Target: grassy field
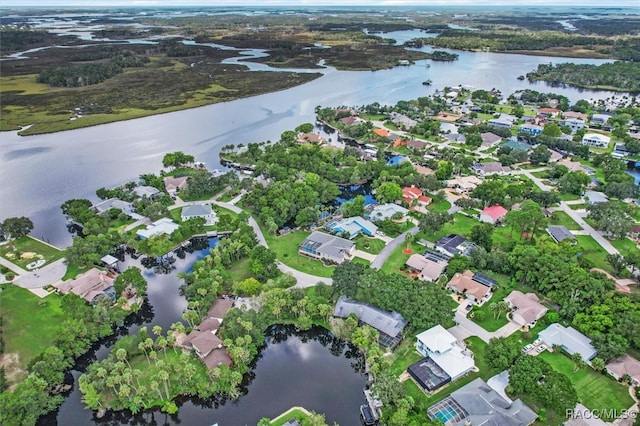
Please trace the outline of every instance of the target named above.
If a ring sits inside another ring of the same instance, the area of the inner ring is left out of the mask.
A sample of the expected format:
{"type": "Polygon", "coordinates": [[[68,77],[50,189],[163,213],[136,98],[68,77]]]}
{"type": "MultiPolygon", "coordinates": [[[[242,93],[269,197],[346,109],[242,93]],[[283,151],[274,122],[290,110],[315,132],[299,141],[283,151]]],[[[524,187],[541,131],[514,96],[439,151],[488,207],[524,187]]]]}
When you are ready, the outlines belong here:
{"type": "Polygon", "coordinates": [[[627,238],[617,240],[609,240],[610,243],[619,251],[621,255],[625,256],[632,252],[640,250],[633,241],[627,238]]]}
{"type": "Polygon", "coordinates": [[[357,263],[361,264],[366,267],[369,268],[371,263],[369,260],[363,259],[358,257],[354,257],[351,261],[351,263],[357,263]]]}
{"type": "MultiPolygon", "coordinates": [[[[53,343],[54,339],[60,332],[59,325],[65,319],[60,306],[61,298],[58,294],[51,294],[42,300],[27,290],[10,284],[0,285],[0,315],[3,319],[2,324],[3,339],[5,346],[5,354],[18,354],[17,366],[22,369],[26,369],[28,362],[53,343]]],[[[12,378],[12,372],[7,370],[7,377],[12,378]]]]}
{"type": "Polygon", "coordinates": [[[432,211],[439,212],[444,212],[448,211],[451,207],[451,203],[445,199],[441,201],[437,202],[432,202],[427,208],[432,211]]]}
{"type": "Polygon", "coordinates": [[[251,271],[251,266],[252,260],[249,258],[244,258],[233,263],[226,268],[232,278],[234,282],[239,282],[254,276],[251,271]]]}
{"type": "Polygon", "coordinates": [[[559,193],[559,196],[562,201],[572,201],[581,199],[582,198],[578,195],[567,193],[559,193]]]}
{"type": "Polygon", "coordinates": [[[492,298],[481,307],[474,306],[473,310],[474,316],[472,320],[486,330],[492,332],[497,330],[509,322],[506,316],[506,313],[501,313],[499,317],[496,318],[495,313],[490,310],[491,303],[496,303],[504,299],[511,291],[511,289],[507,289],[506,286],[498,286],[493,295],[492,298]],[[483,312],[485,317],[482,321],[479,321],[474,313],[483,312]]]}
{"type": "Polygon", "coordinates": [[[562,211],[556,211],[551,214],[549,223],[553,225],[558,225],[565,226],[569,230],[581,230],[582,228],[566,213],[562,211]]]}
{"type": "Polygon", "coordinates": [[[293,268],[306,273],[323,277],[331,277],[335,268],[334,266],[329,267],[324,265],[322,261],[303,256],[298,253],[298,246],[309,234],[308,232],[298,231],[293,231],[285,235],[279,236],[265,235],[266,240],[269,247],[276,255],[281,262],[293,268]]]}
{"type": "Polygon", "coordinates": [[[376,238],[372,238],[362,235],[355,238],[356,248],[365,252],[373,254],[379,254],[385,246],[385,242],[381,240],[376,238]]]}
{"type": "MultiPolygon", "coordinates": [[[[597,372],[589,367],[586,367],[574,372],[574,362],[569,359],[564,353],[544,351],[540,356],[550,364],[557,371],[565,375],[569,378],[577,392],[580,402],[588,408],[593,409],[614,409],[619,412],[632,406],[633,402],[626,388],[613,379],[597,372]]],[[[602,418],[606,421],[612,421],[612,418],[602,418]]]]}
{"type": "Polygon", "coordinates": [[[12,243],[0,246],[0,256],[25,269],[27,265],[35,260],[42,259],[46,260],[46,265],[65,256],[63,251],[29,236],[25,236],[16,240],[12,243]]]}
{"type": "MultiPolygon", "coordinates": [[[[404,254],[402,250],[406,249],[406,244],[402,244],[395,249],[387,259],[381,268],[381,271],[387,273],[398,272],[404,265],[411,254],[404,254]]],[[[421,253],[424,251],[424,247],[420,245],[416,242],[412,243],[412,248],[414,253],[421,253]]]]}
{"type": "Polygon", "coordinates": [[[581,203],[583,204],[569,204],[569,207],[573,210],[582,210],[586,209],[587,205],[588,204],[581,203]]]}
{"type": "Polygon", "coordinates": [[[613,274],[613,269],[606,260],[607,253],[591,236],[585,235],[578,235],[576,238],[578,242],[578,246],[582,249],[582,256],[591,261],[594,267],[601,268],[613,274]]]}

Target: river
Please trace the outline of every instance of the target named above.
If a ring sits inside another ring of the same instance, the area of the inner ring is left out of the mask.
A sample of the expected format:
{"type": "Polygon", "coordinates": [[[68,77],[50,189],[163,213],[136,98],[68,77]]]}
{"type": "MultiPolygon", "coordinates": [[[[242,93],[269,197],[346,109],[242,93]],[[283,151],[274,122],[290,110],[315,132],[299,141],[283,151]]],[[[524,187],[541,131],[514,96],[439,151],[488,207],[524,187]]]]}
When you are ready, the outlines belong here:
{"type": "MultiPolygon", "coordinates": [[[[359,424],[359,407],[364,401],[363,390],[366,378],[363,372],[363,358],[357,349],[343,340],[334,337],[325,329],[315,327],[308,331],[300,332],[289,326],[273,326],[266,331],[265,346],[253,362],[250,372],[245,375],[242,385],[242,395],[236,402],[213,399],[205,401],[183,397],[178,403],[181,409],[175,416],[169,416],[159,410],[151,410],[135,416],[126,411],[108,414],[104,419],[96,419],[93,412],[85,408],[78,387],[78,378],[92,361],[105,359],[115,341],[115,336],[107,338],[78,360],[71,373],[73,377],[73,388],[59,409],[40,419],[39,425],[103,425],[150,424],[152,419],[168,425],[186,424],[208,426],[217,422],[222,426],[256,425],[261,417],[273,418],[295,405],[326,414],[330,425],[335,421],[342,425],[359,424]]],[[[148,283],[148,301],[138,314],[117,331],[118,336],[136,334],[143,325],[150,331],[154,325],[160,325],[166,332],[172,323],[180,320],[188,304],[180,292],[181,281],[177,276],[179,271],[190,272],[195,262],[207,255],[219,240],[213,238],[196,241],[182,258],[175,256],[174,269],[167,273],[157,273],[141,266],[140,259],[134,260],[127,256],[124,262],[120,262],[120,271],[132,265],[141,268],[148,283]]]]}

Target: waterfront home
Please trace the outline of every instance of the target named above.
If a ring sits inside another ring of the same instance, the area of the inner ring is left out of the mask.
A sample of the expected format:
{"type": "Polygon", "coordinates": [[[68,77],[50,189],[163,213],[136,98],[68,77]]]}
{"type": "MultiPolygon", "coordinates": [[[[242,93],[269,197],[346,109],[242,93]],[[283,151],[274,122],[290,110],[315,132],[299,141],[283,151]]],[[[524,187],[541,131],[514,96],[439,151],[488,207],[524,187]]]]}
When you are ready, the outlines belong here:
{"type": "Polygon", "coordinates": [[[123,201],[117,198],[110,198],[92,206],[94,211],[98,214],[103,214],[113,209],[119,210],[126,215],[129,216],[134,212],[134,208],[132,204],[128,202],[123,201]]]}
{"type": "Polygon", "coordinates": [[[533,293],[529,293],[525,294],[517,290],[513,290],[504,300],[511,310],[511,319],[522,327],[533,328],[538,320],[546,314],[548,310],[545,306],[541,304],[538,297],[533,293]]]}
{"type": "Polygon", "coordinates": [[[188,187],[188,176],[184,176],[178,177],[168,176],[163,179],[164,184],[166,192],[171,196],[174,197],[179,191],[188,187]]]}
{"type": "Polygon", "coordinates": [[[355,116],[347,116],[349,117],[344,117],[340,119],[341,122],[346,125],[349,126],[361,123],[362,121],[359,117],[355,116]]]}
{"type": "Polygon", "coordinates": [[[449,396],[429,407],[427,411],[428,417],[434,421],[439,421],[448,426],[479,425],[526,426],[535,422],[538,417],[536,413],[519,399],[512,401],[491,387],[480,377],[453,392],[449,396]]]}
{"type": "Polygon", "coordinates": [[[583,136],[582,140],[582,144],[592,147],[597,147],[606,148],[608,145],[611,139],[610,137],[601,134],[593,133],[588,133],[583,136]]]}
{"type": "Polygon", "coordinates": [[[596,356],[596,350],[591,343],[591,339],[571,327],[565,327],[557,323],[550,325],[544,330],[539,333],[539,338],[546,343],[548,347],[552,347],[556,345],[560,347],[570,355],[578,352],[586,363],[596,356]]]}
{"type": "Polygon", "coordinates": [[[492,287],[484,284],[479,281],[474,279],[474,273],[468,270],[467,270],[462,273],[457,273],[454,275],[446,286],[447,289],[451,290],[460,295],[464,296],[475,304],[481,304],[490,299],[492,295],[492,287]]]}
{"type": "Polygon", "coordinates": [[[312,133],[300,133],[296,139],[296,143],[301,144],[322,144],[325,142],[324,140],[320,135],[312,133]]]}
{"type": "Polygon", "coordinates": [[[390,121],[397,126],[405,130],[409,130],[417,125],[417,121],[410,118],[403,114],[395,112],[390,112],[390,121]]]}
{"type": "Polygon", "coordinates": [[[332,232],[345,235],[351,240],[361,233],[368,236],[374,236],[379,228],[376,225],[370,221],[360,216],[338,219],[328,223],[325,227],[332,232]]]}
{"type": "Polygon", "coordinates": [[[373,208],[369,214],[369,219],[373,221],[378,221],[392,219],[397,216],[404,217],[409,213],[409,210],[397,204],[393,203],[388,203],[381,205],[377,205],[373,208]]]}
{"type": "Polygon", "coordinates": [[[606,124],[611,116],[611,114],[603,113],[597,113],[592,115],[590,122],[593,125],[597,125],[601,126],[606,124]]]}
{"type": "Polygon", "coordinates": [[[588,117],[585,113],[571,111],[567,111],[562,113],[562,118],[567,119],[576,119],[581,120],[587,122],[585,121],[589,118],[588,117]]]}
{"type": "Polygon", "coordinates": [[[191,205],[183,207],[181,214],[181,220],[184,222],[191,219],[197,218],[201,218],[205,219],[205,225],[213,225],[218,222],[218,218],[216,212],[212,208],[211,204],[191,204],[191,205]]]}
{"type": "Polygon", "coordinates": [[[439,324],[431,328],[422,332],[416,336],[416,350],[424,357],[429,358],[450,377],[450,381],[454,381],[475,369],[473,354],[469,351],[459,345],[456,338],[439,324]]]}
{"type": "Polygon", "coordinates": [[[374,133],[380,137],[386,138],[390,135],[390,131],[386,129],[376,128],[372,131],[374,131],[374,133]]]}
{"type": "Polygon", "coordinates": [[[334,311],[333,316],[339,318],[346,318],[352,313],[356,314],[360,323],[366,324],[376,329],[379,333],[379,338],[378,343],[385,347],[393,349],[402,340],[403,336],[402,332],[407,325],[407,321],[398,312],[392,311],[391,312],[382,310],[374,306],[348,298],[345,295],[338,298],[334,311]]]}
{"type": "Polygon", "coordinates": [[[162,218],[145,227],[147,229],[140,229],[136,231],[136,235],[141,239],[145,240],[160,235],[170,235],[174,232],[179,229],[179,225],[174,222],[170,219],[166,218],[162,218]]]}
{"type": "Polygon", "coordinates": [[[160,192],[157,188],[150,186],[146,186],[142,185],[144,186],[138,186],[133,189],[133,191],[136,195],[139,198],[143,198],[145,197],[149,199],[153,200],[159,196],[160,192]]]}
{"type": "Polygon", "coordinates": [[[86,301],[92,304],[102,297],[106,297],[112,301],[116,301],[116,295],[114,287],[114,278],[102,271],[95,268],[93,268],[79,275],[74,279],[63,281],[59,281],[53,285],[55,286],[61,294],[73,293],[82,298],[86,301]]]}
{"type": "Polygon", "coordinates": [[[340,264],[350,259],[355,249],[355,243],[349,240],[332,235],[317,231],[315,231],[301,243],[298,248],[298,253],[322,260],[328,260],[340,264]]]}

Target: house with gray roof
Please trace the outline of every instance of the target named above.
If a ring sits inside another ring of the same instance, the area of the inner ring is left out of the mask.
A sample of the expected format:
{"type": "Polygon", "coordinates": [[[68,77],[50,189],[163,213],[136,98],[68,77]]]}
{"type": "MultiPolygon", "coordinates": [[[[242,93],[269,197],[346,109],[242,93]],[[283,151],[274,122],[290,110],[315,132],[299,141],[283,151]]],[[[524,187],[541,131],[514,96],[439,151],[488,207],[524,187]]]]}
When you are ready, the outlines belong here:
{"type": "Polygon", "coordinates": [[[397,312],[393,311],[389,312],[367,304],[363,302],[356,301],[345,296],[341,296],[338,300],[335,307],[333,317],[346,318],[353,312],[358,316],[359,322],[366,324],[376,329],[379,333],[379,338],[378,342],[383,346],[393,348],[401,341],[403,337],[402,333],[408,322],[397,312]]]}
{"type": "Polygon", "coordinates": [[[377,205],[373,208],[369,214],[369,219],[373,221],[380,221],[384,220],[391,219],[398,213],[402,217],[406,216],[409,212],[409,210],[397,204],[393,203],[385,203],[387,204],[377,205]]]}
{"type": "Polygon", "coordinates": [[[547,232],[555,242],[559,243],[566,240],[572,242],[576,242],[576,237],[564,226],[556,225],[552,225],[547,228],[547,232]]]}
{"type": "Polygon", "coordinates": [[[133,213],[134,209],[132,204],[128,202],[121,200],[117,198],[110,198],[92,206],[94,211],[99,214],[105,213],[112,209],[116,209],[129,216],[133,213]]]}
{"type": "Polygon", "coordinates": [[[160,192],[157,188],[150,186],[146,186],[142,185],[144,186],[138,186],[133,189],[133,191],[136,195],[137,197],[142,198],[146,197],[150,199],[155,199],[160,193],[160,192]]]}
{"type": "Polygon", "coordinates": [[[450,234],[437,240],[435,247],[437,251],[448,256],[452,257],[457,254],[469,256],[471,249],[476,245],[463,237],[459,235],[455,234],[450,234]]]}
{"type": "Polygon", "coordinates": [[[431,420],[440,420],[447,426],[481,425],[492,426],[526,426],[532,424],[538,417],[536,413],[519,399],[512,402],[507,400],[480,378],[478,378],[450,394],[451,395],[428,408],[428,415],[431,420]]]}
{"type": "Polygon", "coordinates": [[[496,118],[487,121],[487,124],[493,127],[500,128],[511,129],[513,122],[510,120],[503,118],[496,118]]]}
{"type": "Polygon", "coordinates": [[[496,174],[501,175],[505,175],[510,174],[511,168],[507,166],[502,166],[501,162],[486,162],[484,163],[476,163],[472,166],[472,170],[477,174],[484,177],[485,176],[496,174]]]}
{"type": "Polygon", "coordinates": [[[585,199],[587,204],[594,204],[608,202],[609,200],[607,196],[604,193],[596,191],[591,190],[587,190],[583,195],[585,199]]]}
{"type": "Polygon", "coordinates": [[[525,294],[517,290],[513,290],[504,300],[507,304],[511,311],[511,319],[516,323],[524,327],[533,328],[538,320],[544,316],[548,310],[545,306],[541,304],[539,298],[533,293],[529,293],[525,294]]]}
{"type": "Polygon", "coordinates": [[[317,231],[315,231],[305,239],[299,246],[298,253],[322,260],[326,259],[336,263],[340,264],[349,259],[355,250],[355,243],[347,239],[317,231]]]}
{"type": "Polygon", "coordinates": [[[184,207],[181,212],[181,220],[184,222],[191,219],[197,218],[201,218],[205,219],[205,225],[213,225],[218,222],[218,218],[216,212],[212,208],[211,204],[191,204],[191,205],[184,207]]]}
{"type": "Polygon", "coordinates": [[[493,147],[500,143],[502,141],[502,137],[490,132],[481,133],[482,142],[481,147],[481,148],[486,149],[493,147]]]}
{"type": "Polygon", "coordinates": [[[591,339],[571,327],[565,327],[557,323],[550,325],[544,330],[539,333],[539,338],[545,342],[549,346],[557,345],[569,354],[579,353],[586,363],[596,356],[596,350],[591,343],[591,339]]]}

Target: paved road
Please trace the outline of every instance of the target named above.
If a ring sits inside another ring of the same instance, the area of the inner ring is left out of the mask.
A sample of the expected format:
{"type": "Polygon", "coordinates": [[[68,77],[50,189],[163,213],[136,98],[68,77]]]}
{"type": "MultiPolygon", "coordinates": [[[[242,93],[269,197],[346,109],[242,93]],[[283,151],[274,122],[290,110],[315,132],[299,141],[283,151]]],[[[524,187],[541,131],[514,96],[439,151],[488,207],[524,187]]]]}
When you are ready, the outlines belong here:
{"type": "Polygon", "coordinates": [[[402,244],[405,244],[405,238],[406,234],[410,232],[414,235],[418,234],[419,228],[416,226],[403,233],[387,244],[371,263],[370,267],[374,269],[380,269],[384,263],[394,250],[402,244]]]}
{"type": "MultiPolygon", "coordinates": [[[[610,254],[619,254],[618,250],[605,238],[582,218],[575,210],[571,209],[569,205],[566,202],[562,201],[559,207],[554,210],[561,210],[567,214],[591,236],[592,236],[605,251],[610,254]]],[[[532,174],[532,170],[521,170],[517,172],[523,174],[530,179],[543,191],[550,191],[553,189],[542,182],[543,181],[532,174]]],[[[534,171],[542,170],[544,169],[537,169],[534,171]]]]}
{"type": "Polygon", "coordinates": [[[21,274],[13,280],[14,284],[27,289],[41,288],[54,283],[62,278],[65,274],[67,270],[67,266],[64,262],[65,259],[60,259],[56,261],[36,270],[29,272],[25,272],[25,274],[21,274]]]}

